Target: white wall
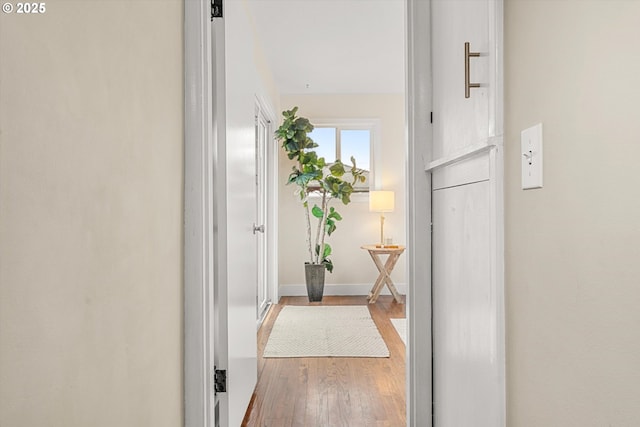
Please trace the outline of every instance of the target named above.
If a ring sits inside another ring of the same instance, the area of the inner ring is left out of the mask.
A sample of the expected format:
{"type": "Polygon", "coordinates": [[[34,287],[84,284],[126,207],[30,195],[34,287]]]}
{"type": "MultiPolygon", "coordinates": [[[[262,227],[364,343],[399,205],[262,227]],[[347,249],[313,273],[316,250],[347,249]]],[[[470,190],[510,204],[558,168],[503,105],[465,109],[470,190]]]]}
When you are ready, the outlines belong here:
{"type": "MultiPolygon", "coordinates": [[[[251,66],[257,73],[259,80],[255,89],[259,98],[267,103],[267,108],[274,109],[270,112],[277,116],[279,111],[279,100],[280,94],[264,52],[265,47],[262,40],[253,15],[256,11],[251,7],[250,2],[243,0],[243,4],[246,15],[246,21],[245,26],[251,29],[252,39],[252,52],[253,54],[251,66]]],[[[241,29],[246,30],[246,28],[241,29]]]]}
{"type": "Polygon", "coordinates": [[[507,0],[505,5],[506,113],[506,282],[508,427],[551,426],[637,426],[640,419],[640,250],[640,182],[637,163],[640,158],[640,122],[638,113],[640,62],[637,43],[640,38],[640,1],[531,1],[507,0]],[[544,189],[524,191],[520,189],[520,131],[540,121],[544,127],[544,189]]]}
{"type": "Polygon", "coordinates": [[[48,1],[45,15],[0,14],[0,425],[9,427],[56,426],[179,426],[182,422],[182,276],[183,74],[182,1],[157,2],[121,1],[48,1]]]}
{"type": "MultiPolygon", "coordinates": [[[[379,118],[381,123],[382,154],[381,159],[381,184],[384,189],[394,190],[396,194],[395,212],[385,214],[385,235],[393,238],[395,243],[405,244],[405,127],[404,94],[369,94],[365,95],[283,95],[280,100],[282,109],[290,109],[295,106],[299,107],[298,115],[312,119],[335,118],[379,118]]],[[[379,214],[369,212],[368,197],[356,196],[348,207],[336,200],[335,207],[343,216],[329,242],[333,249],[334,272],[326,276],[326,293],[330,293],[332,285],[366,285],[352,288],[355,294],[362,294],[370,289],[378,273],[368,253],[359,247],[364,244],[372,244],[378,242],[380,233],[379,214]]],[[[284,185],[291,170],[291,162],[280,147],[279,250],[279,268],[281,289],[292,290],[291,285],[304,285],[304,263],[306,259],[306,228],[303,209],[294,193],[295,187],[284,185]]],[[[395,283],[405,283],[405,257],[401,256],[392,276],[395,283]]]]}

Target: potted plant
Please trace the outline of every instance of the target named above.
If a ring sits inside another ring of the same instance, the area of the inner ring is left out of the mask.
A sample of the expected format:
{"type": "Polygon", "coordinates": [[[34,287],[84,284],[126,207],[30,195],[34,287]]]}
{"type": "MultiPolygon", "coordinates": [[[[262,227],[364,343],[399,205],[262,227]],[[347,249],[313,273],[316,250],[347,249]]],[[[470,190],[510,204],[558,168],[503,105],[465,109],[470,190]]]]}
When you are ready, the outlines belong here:
{"type": "Polygon", "coordinates": [[[308,249],[308,260],[305,264],[305,277],[309,301],[321,301],[323,297],[325,269],[332,273],[334,264],[329,257],[332,253],[332,248],[325,240],[326,236],[331,236],[336,229],[336,224],[342,217],[331,204],[335,200],[339,200],[345,205],[349,204],[354,184],[359,181],[365,182],[364,171],[356,167],[355,159],[351,157],[351,167],[347,169],[339,159],[329,164],[312,149],[318,146],[308,135],[314,128],[307,118],[296,116],[299,107],[283,111],[284,121],[275,134],[280,141],[289,159],[295,161],[286,184],[296,184],[299,198],[304,209],[306,221],[306,237],[308,249]],[[310,195],[317,196],[318,203],[310,204],[310,195]]]}

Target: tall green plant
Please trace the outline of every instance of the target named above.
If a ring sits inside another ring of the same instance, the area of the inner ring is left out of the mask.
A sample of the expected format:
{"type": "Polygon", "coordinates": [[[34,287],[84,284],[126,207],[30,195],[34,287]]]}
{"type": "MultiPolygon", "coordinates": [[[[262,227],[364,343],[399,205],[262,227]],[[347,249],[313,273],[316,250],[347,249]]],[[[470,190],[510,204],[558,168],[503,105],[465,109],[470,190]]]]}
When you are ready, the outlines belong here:
{"type": "Polygon", "coordinates": [[[330,205],[333,200],[338,199],[345,205],[349,204],[355,182],[365,182],[364,170],[356,168],[355,158],[351,157],[351,165],[349,169],[352,179],[348,181],[344,180],[347,169],[339,159],[333,163],[329,164],[313,150],[318,146],[308,135],[314,128],[307,118],[296,116],[298,106],[290,110],[283,111],[284,122],[275,132],[290,160],[296,161],[288,178],[287,184],[294,184],[298,186],[298,194],[304,208],[307,228],[307,239],[309,255],[309,264],[323,264],[329,272],[333,272],[333,264],[329,257],[332,252],[331,246],[325,242],[325,236],[331,236],[336,229],[336,223],[342,220],[342,216],[330,205]],[[316,192],[320,197],[320,205],[314,203],[311,208],[309,202],[309,195],[316,192]],[[312,234],[312,217],[316,221],[315,228],[315,235],[312,234]]]}

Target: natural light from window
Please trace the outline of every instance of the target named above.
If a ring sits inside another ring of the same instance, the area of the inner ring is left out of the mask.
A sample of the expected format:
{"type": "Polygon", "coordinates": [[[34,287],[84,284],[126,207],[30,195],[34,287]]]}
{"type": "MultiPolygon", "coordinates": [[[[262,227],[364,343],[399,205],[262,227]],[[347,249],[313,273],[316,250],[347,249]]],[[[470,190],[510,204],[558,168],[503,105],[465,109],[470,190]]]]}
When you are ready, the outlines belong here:
{"type": "Polygon", "coordinates": [[[357,167],[370,172],[371,142],[371,132],[368,130],[340,130],[340,159],[349,166],[351,156],[353,156],[356,160],[357,167]]]}
{"type": "Polygon", "coordinates": [[[350,157],[355,157],[357,167],[366,171],[364,175],[367,180],[363,183],[358,182],[354,185],[357,192],[368,192],[371,183],[372,171],[371,163],[372,161],[372,129],[354,129],[347,126],[316,126],[309,136],[318,146],[314,149],[319,157],[324,157],[326,162],[330,164],[339,159],[345,164],[347,168],[351,166],[350,157]]]}

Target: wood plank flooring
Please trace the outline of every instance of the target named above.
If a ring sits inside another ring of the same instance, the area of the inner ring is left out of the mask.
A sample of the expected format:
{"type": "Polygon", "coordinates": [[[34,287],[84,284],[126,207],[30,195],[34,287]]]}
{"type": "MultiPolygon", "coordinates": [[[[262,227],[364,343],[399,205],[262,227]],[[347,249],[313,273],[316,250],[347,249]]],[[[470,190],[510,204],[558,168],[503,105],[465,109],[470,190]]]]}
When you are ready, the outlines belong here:
{"type": "Polygon", "coordinates": [[[396,303],[391,296],[381,296],[375,304],[368,304],[365,296],[326,296],[321,303],[309,303],[306,297],[283,297],[279,304],[273,306],[258,333],[258,383],[241,427],[406,427],[405,368],[405,346],[388,319],[405,317],[405,305],[396,303]],[[376,324],[390,351],[390,358],[262,358],[262,353],[278,313],[284,305],[367,305],[376,324]]]}

